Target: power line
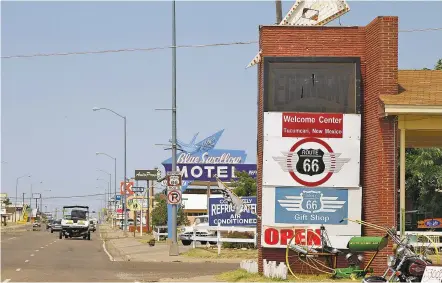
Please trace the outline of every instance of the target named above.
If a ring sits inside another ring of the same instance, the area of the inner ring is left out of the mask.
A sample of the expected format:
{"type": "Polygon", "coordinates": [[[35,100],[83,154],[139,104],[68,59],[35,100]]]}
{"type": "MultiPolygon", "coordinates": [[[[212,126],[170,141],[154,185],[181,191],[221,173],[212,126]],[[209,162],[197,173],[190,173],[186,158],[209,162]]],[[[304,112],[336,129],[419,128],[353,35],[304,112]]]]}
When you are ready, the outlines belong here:
{"type": "MultiPolygon", "coordinates": [[[[5,59],[21,58],[42,57],[60,56],[77,55],[97,54],[112,53],[129,52],[142,51],[151,51],[169,49],[174,48],[174,46],[165,46],[163,47],[141,48],[130,48],[110,50],[88,51],[71,52],[59,53],[48,53],[44,54],[44,53],[25,55],[19,55],[3,56],[0,58],[5,59]]],[[[251,44],[258,43],[258,41],[248,41],[244,42],[240,42],[218,43],[211,44],[191,45],[179,45],[175,48],[194,48],[211,47],[222,46],[243,45],[247,45],[251,44]]]]}
{"type": "MultiPolygon", "coordinates": [[[[96,194],[84,195],[70,196],[46,197],[41,198],[46,200],[49,199],[58,199],[75,198],[91,197],[96,196],[104,196],[107,194],[103,193],[100,193],[96,194]]],[[[21,197],[17,197],[18,200],[24,199],[21,197]]],[[[10,199],[15,199],[15,197],[7,197],[10,199]]],[[[25,200],[27,200],[30,198],[26,198],[25,196],[25,200]]],[[[35,200],[34,198],[33,200],[35,200]]]]}
{"type": "Polygon", "coordinates": [[[429,31],[433,31],[442,30],[442,27],[438,27],[440,28],[431,28],[417,29],[403,30],[398,31],[400,32],[418,32],[429,31]]]}
{"type": "MultiPolygon", "coordinates": [[[[109,53],[135,52],[146,51],[144,52],[152,51],[161,50],[174,48],[173,46],[162,46],[164,47],[141,48],[134,48],[112,49],[107,50],[87,51],[66,52],[58,53],[44,53],[30,54],[18,55],[2,56],[1,59],[16,59],[21,58],[44,57],[62,56],[77,55],[104,54],[109,53]]],[[[209,44],[187,45],[177,45],[175,48],[197,48],[212,47],[222,46],[245,45],[255,44],[259,41],[241,41],[237,42],[217,43],[209,44]]],[[[408,30],[400,30],[397,32],[403,32],[407,33],[416,32],[435,31],[442,30],[442,26],[437,28],[410,29],[408,30]]]]}

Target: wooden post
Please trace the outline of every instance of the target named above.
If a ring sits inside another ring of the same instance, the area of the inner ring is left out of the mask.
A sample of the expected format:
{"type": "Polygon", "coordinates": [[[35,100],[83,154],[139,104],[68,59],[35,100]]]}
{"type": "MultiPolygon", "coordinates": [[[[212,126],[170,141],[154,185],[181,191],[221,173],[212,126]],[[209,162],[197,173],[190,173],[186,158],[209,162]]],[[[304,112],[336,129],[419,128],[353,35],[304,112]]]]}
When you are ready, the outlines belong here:
{"type": "Polygon", "coordinates": [[[218,257],[220,255],[221,251],[221,245],[222,243],[220,242],[221,236],[221,232],[219,228],[221,227],[220,223],[218,223],[217,238],[218,253],[218,257]]]}

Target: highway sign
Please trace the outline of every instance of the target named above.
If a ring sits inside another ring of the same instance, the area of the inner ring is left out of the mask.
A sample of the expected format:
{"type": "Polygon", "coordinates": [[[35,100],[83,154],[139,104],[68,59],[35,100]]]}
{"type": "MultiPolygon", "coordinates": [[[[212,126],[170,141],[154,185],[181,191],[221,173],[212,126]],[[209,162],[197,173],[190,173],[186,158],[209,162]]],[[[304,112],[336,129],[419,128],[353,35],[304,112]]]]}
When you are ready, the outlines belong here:
{"type": "Polygon", "coordinates": [[[168,191],[167,197],[168,203],[169,204],[177,204],[181,203],[182,195],[180,190],[170,190],[172,191],[168,191]]]}
{"type": "Polygon", "coordinates": [[[180,173],[178,172],[173,172],[173,175],[172,172],[167,172],[167,186],[181,186],[182,181],[182,177],[180,173]],[[172,174],[169,174],[170,173],[172,174]]]}

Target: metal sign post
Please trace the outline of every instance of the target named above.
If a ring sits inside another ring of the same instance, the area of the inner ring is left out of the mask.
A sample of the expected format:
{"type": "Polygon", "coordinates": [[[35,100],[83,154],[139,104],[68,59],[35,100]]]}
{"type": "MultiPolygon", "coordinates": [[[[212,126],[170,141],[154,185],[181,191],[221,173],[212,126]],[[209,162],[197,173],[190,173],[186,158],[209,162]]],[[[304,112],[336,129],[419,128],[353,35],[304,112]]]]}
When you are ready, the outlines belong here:
{"type": "Polygon", "coordinates": [[[169,255],[174,256],[179,255],[177,237],[177,204],[181,202],[181,193],[180,189],[182,181],[182,177],[180,172],[173,171],[171,172],[167,172],[167,177],[168,197],[168,201],[172,206],[172,217],[171,226],[172,232],[171,230],[172,241],[169,253],[169,255]],[[170,195],[169,199],[169,192],[174,192],[170,195]],[[179,191],[179,195],[178,195],[176,191],[179,191]]]}

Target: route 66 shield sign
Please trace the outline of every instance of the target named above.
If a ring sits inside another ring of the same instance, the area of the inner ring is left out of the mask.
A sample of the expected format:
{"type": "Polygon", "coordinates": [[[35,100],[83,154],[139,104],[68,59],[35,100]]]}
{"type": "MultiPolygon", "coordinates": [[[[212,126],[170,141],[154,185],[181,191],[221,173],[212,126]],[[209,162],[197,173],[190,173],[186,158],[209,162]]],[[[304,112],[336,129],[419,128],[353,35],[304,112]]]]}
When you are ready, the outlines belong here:
{"type": "Polygon", "coordinates": [[[320,149],[305,149],[301,148],[297,153],[299,159],[296,165],[296,169],[298,173],[311,176],[316,175],[322,174],[325,170],[325,166],[323,158],[325,152],[320,149]]]}
{"type": "Polygon", "coordinates": [[[322,196],[321,192],[317,191],[304,191],[301,195],[302,199],[301,208],[305,211],[311,213],[317,212],[321,210],[322,206],[321,199],[322,201],[322,196]]]}

